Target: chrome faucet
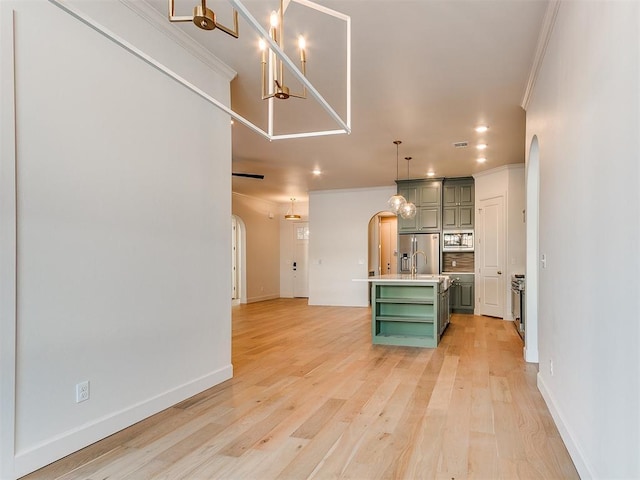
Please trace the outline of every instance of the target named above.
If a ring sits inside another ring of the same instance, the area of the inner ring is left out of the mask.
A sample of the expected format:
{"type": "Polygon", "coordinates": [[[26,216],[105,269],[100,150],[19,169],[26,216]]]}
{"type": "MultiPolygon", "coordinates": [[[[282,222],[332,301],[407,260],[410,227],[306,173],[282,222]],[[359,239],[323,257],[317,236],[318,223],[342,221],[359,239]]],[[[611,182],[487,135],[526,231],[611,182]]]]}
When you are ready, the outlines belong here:
{"type": "Polygon", "coordinates": [[[425,252],[420,250],[418,250],[413,253],[411,257],[411,274],[412,276],[416,276],[417,272],[417,265],[416,256],[417,254],[421,254],[423,255],[425,259],[425,264],[427,261],[427,257],[425,252]]]}

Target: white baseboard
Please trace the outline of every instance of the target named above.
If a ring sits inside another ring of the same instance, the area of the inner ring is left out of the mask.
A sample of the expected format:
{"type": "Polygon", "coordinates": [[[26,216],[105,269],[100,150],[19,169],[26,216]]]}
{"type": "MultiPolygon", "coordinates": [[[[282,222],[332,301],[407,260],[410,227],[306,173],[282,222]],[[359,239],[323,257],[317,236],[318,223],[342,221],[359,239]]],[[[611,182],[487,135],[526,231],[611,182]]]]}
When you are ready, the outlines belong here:
{"type": "Polygon", "coordinates": [[[15,455],[14,469],[16,478],[23,476],[70,454],[176,404],[192,396],[216,385],[232,377],[233,373],[233,365],[228,365],[213,372],[151,398],[130,406],[120,411],[107,415],[75,429],[63,433],[31,448],[15,455]]]}
{"type": "Polygon", "coordinates": [[[281,298],[280,297],[279,293],[275,295],[265,295],[253,297],[247,299],[247,303],[254,303],[269,300],[281,298]]]}
{"type": "Polygon", "coordinates": [[[592,467],[581,449],[565,420],[554,399],[553,395],[546,385],[542,376],[538,372],[537,379],[537,386],[543,397],[558,429],[561,437],[579,474],[581,479],[586,479],[597,478],[592,467]]]}

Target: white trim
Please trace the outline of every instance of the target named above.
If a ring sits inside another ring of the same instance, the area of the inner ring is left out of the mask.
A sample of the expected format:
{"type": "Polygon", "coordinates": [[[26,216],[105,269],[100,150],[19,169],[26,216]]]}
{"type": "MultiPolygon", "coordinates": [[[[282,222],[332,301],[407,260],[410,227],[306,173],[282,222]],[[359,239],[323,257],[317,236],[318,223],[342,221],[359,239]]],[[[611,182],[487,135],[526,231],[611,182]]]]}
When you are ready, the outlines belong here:
{"type": "Polygon", "coordinates": [[[0,478],[14,478],[15,430],[17,304],[17,240],[16,161],[15,82],[15,11],[0,3],[0,76],[0,270],[0,478]]]}
{"type": "Polygon", "coordinates": [[[548,408],[562,438],[581,479],[598,478],[593,467],[590,463],[572,434],[550,390],[545,383],[542,375],[538,372],[537,377],[537,386],[548,408]]]}
{"type": "Polygon", "coordinates": [[[230,364],[224,367],[153,397],[93,421],[80,427],[68,431],[47,440],[26,451],[18,453],[15,457],[15,474],[19,477],[31,472],[82,448],[96,441],[119,431],[207,389],[217,385],[233,377],[233,368],[230,364]]]}
{"type": "Polygon", "coordinates": [[[208,50],[201,44],[185,33],[168,22],[166,17],[148,4],[146,0],[118,0],[123,4],[167,37],[173,42],[177,44],[198,60],[202,62],[208,67],[225,77],[229,82],[237,76],[237,72],[208,50]]]}
{"type": "Polygon", "coordinates": [[[521,169],[525,167],[525,163],[516,163],[504,165],[480,172],[472,174],[473,178],[476,178],[494,174],[502,171],[516,169],[521,169]]]}
{"type": "Polygon", "coordinates": [[[328,194],[333,195],[341,193],[359,192],[372,191],[387,191],[390,189],[394,189],[396,188],[395,184],[394,186],[388,186],[371,187],[355,188],[337,189],[319,190],[315,190],[309,191],[309,196],[315,195],[319,195],[328,194]]]}
{"type": "Polygon", "coordinates": [[[533,92],[546,51],[553,29],[560,5],[560,0],[549,0],[539,35],[535,55],[531,67],[527,84],[521,104],[521,107],[526,111],[532,98],[533,92]]]}
{"type": "Polygon", "coordinates": [[[280,298],[279,294],[273,294],[269,295],[264,295],[252,297],[247,299],[246,303],[250,304],[251,303],[255,303],[263,301],[276,299],[280,298]]]}

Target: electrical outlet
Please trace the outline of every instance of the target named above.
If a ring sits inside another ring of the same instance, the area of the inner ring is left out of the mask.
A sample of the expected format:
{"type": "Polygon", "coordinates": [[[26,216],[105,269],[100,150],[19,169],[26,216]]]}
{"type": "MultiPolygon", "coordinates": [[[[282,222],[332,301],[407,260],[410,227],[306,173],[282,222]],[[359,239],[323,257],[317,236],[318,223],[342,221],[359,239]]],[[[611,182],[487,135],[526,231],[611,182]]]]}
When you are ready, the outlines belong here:
{"type": "Polygon", "coordinates": [[[84,381],[76,384],[76,403],[84,402],[84,401],[88,400],[90,396],[89,381],[84,381]]]}
{"type": "Polygon", "coordinates": [[[550,375],[553,376],[554,376],[554,368],[553,361],[554,360],[550,359],[549,366],[550,375]]]}

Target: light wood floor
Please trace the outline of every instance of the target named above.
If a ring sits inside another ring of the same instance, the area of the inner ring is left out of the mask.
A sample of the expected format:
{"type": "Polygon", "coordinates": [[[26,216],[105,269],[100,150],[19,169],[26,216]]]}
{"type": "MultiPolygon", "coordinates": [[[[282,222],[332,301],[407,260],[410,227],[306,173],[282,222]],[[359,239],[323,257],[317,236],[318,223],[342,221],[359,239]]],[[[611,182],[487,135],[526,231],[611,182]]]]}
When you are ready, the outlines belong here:
{"type": "Polygon", "coordinates": [[[469,315],[454,315],[438,349],[374,346],[370,342],[370,312],[368,308],[308,307],[305,300],[283,299],[233,307],[233,350],[234,378],[78,452],[24,478],[29,480],[44,479],[158,479],[355,479],[570,479],[579,478],[536,385],[537,366],[522,361],[522,343],[510,321],[469,315]]]}

